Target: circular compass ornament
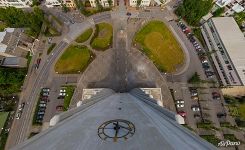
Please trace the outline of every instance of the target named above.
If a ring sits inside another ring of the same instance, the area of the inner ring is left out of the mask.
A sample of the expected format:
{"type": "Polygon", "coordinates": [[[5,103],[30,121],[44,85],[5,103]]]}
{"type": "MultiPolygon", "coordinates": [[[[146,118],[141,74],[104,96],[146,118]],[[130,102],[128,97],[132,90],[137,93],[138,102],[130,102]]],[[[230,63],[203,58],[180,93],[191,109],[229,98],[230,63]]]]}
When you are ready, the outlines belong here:
{"type": "Polygon", "coordinates": [[[134,135],[135,131],[135,127],[134,124],[129,121],[121,119],[115,119],[117,120],[112,120],[104,122],[103,124],[99,126],[98,131],[98,136],[103,140],[116,142],[120,140],[126,140],[134,135]]]}

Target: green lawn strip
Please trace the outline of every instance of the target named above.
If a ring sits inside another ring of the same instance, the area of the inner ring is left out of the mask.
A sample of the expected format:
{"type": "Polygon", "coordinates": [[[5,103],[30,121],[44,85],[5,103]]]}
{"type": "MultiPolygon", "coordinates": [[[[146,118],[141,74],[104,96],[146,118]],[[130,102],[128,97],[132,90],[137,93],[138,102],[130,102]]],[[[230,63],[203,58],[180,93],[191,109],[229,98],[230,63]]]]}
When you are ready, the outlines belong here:
{"type": "Polygon", "coordinates": [[[96,24],[96,29],[93,37],[92,38],[90,43],[92,48],[98,50],[105,50],[109,48],[110,46],[111,48],[112,43],[113,33],[113,29],[111,25],[107,23],[99,23],[101,24],[96,24]]]}
{"type": "Polygon", "coordinates": [[[3,128],[8,117],[9,113],[10,112],[0,112],[0,128],[3,128]]]}
{"type": "Polygon", "coordinates": [[[27,64],[27,68],[28,68],[31,62],[32,56],[30,52],[28,52],[27,56],[26,54],[27,64]]]}
{"type": "Polygon", "coordinates": [[[92,52],[85,46],[76,45],[73,45],[69,46],[58,60],[55,65],[55,70],[57,73],[64,74],[74,74],[78,73],[83,72],[92,60],[93,60],[94,56],[92,52]]]}
{"type": "MultiPolygon", "coordinates": [[[[5,145],[7,140],[8,134],[8,132],[4,132],[4,130],[2,130],[0,134],[0,150],[4,150],[5,145]]],[[[4,128],[5,125],[6,127],[6,122],[8,118],[9,114],[9,112],[0,112],[0,128],[4,128]]]]}
{"type": "Polygon", "coordinates": [[[67,111],[69,107],[71,100],[72,97],[75,90],[75,86],[64,86],[64,87],[66,90],[66,95],[64,99],[64,111],[67,111]]]}
{"type": "Polygon", "coordinates": [[[47,51],[47,55],[49,55],[56,45],[56,43],[52,43],[49,47],[47,51]]]}
{"type": "Polygon", "coordinates": [[[42,93],[41,91],[38,98],[38,101],[36,105],[34,115],[33,116],[32,125],[42,125],[42,123],[38,122],[37,121],[37,117],[39,108],[40,100],[42,93]]]}
{"type": "Polygon", "coordinates": [[[192,29],[194,34],[204,47],[206,44],[202,35],[201,29],[199,28],[194,28],[192,29]]]}
{"type": "Polygon", "coordinates": [[[210,122],[204,122],[200,123],[197,123],[197,128],[209,129],[213,129],[218,130],[218,128],[214,127],[212,123],[210,122]]]}
{"type": "Polygon", "coordinates": [[[220,127],[223,127],[233,129],[238,129],[237,126],[233,126],[228,122],[220,122],[220,127]]]}
{"type": "Polygon", "coordinates": [[[93,33],[93,29],[91,28],[90,28],[85,31],[78,37],[77,38],[75,41],[78,43],[82,43],[88,40],[92,34],[93,33]]]}
{"type": "Polygon", "coordinates": [[[241,104],[239,104],[238,108],[238,112],[240,116],[241,119],[244,120],[245,120],[245,103],[241,104]]]}
{"type": "Polygon", "coordinates": [[[204,139],[210,143],[216,146],[217,146],[220,141],[220,139],[219,139],[214,135],[200,135],[200,137],[204,139]]]}
{"type": "Polygon", "coordinates": [[[141,49],[154,63],[157,66],[160,71],[165,72],[174,72],[178,66],[183,64],[184,62],[184,54],[179,44],[171,32],[168,28],[163,22],[159,21],[151,21],[142,28],[136,35],[134,39],[135,43],[140,45],[141,49]]]}
{"type": "Polygon", "coordinates": [[[224,135],[224,139],[229,140],[233,142],[238,142],[239,141],[235,136],[234,134],[224,134],[223,137],[224,135]]]}

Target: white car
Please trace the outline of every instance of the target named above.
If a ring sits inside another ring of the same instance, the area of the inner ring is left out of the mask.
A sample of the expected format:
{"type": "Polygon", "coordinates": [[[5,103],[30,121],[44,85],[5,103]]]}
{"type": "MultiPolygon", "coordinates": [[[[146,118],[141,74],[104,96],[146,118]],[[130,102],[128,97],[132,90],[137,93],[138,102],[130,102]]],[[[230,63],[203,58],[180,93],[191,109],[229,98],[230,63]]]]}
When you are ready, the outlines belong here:
{"type": "Polygon", "coordinates": [[[65,93],[67,91],[65,89],[61,89],[60,92],[61,93],[65,93]]]}
{"type": "Polygon", "coordinates": [[[21,111],[22,111],[23,108],[21,104],[18,106],[18,110],[21,111]]]}
{"type": "Polygon", "coordinates": [[[66,96],[66,93],[59,93],[59,96],[66,96]]]}
{"type": "Polygon", "coordinates": [[[192,107],[192,110],[195,112],[200,111],[200,108],[198,107],[192,107]]]}
{"type": "Polygon", "coordinates": [[[21,113],[19,111],[16,115],[16,119],[20,119],[21,115],[21,113]]]}
{"type": "Polygon", "coordinates": [[[177,104],[177,106],[176,104],[177,108],[183,108],[184,106],[184,104],[177,104]]]}
{"type": "Polygon", "coordinates": [[[46,107],[46,104],[39,104],[39,107],[46,107]]]}
{"type": "Polygon", "coordinates": [[[176,100],[177,104],[184,104],[184,100],[177,100],[177,102],[176,100]]]}

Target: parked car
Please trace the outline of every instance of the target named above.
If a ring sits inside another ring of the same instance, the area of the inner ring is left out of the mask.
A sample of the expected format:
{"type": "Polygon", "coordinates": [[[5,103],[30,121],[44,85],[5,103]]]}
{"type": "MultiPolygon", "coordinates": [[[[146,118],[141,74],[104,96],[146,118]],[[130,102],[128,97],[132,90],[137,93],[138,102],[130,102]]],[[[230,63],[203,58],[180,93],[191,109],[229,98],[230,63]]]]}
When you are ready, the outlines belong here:
{"type": "Polygon", "coordinates": [[[192,111],[196,112],[201,110],[200,109],[199,106],[194,105],[191,107],[192,111]]]}
{"type": "Polygon", "coordinates": [[[207,77],[208,78],[213,77],[214,73],[215,72],[209,71],[205,71],[205,73],[207,77]]]}
{"type": "Polygon", "coordinates": [[[177,113],[183,117],[187,117],[185,116],[187,115],[185,111],[180,111],[177,113]]]}
{"type": "Polygon", "coordinates": [[[208,63],[202,63],[202,67],[207,69],[211,68],[210,67],[208,63]]]}
{"type": "Polygon", "coordinates": [[[66,91],[66,89],[60,89],[60,93],[65,93],[66,91]]]}
{"type": "Polygon", "coordinates": [[[38,69],[41,61],[41,58],[38,58],[36,62],[36,69],[38,69]]]}
{"type": "Polygon", "coordinates": [[[44,115],[46,113],[43,111],[38,111],[37,114],[40,115],[44,115]]]}
{"type": "Polygon", "coordinates": [[[46,104],[47,102],[42,100],[41,99],[40,104],[46,104]]]}
{"type": "Polygon", "coordinates": [[[56,106],[56,110],[59,111],[63,111],[64,109],[65,108],[61,105],[57,105],[59,106],[56,106]]]}
{"type": "Polygon", "coordinates": [[[43,88],[42,91],[45,92],[50,92],[50,89],[48,88],[43,88]]]}
{"type": "Polygon", "coordinates": [[[49,96],[49,92],[43,92],[42,95],[45,96],[49,96]]]}
{"type": "Polygon", "coordinates": [[[177,106],[176,104],[177,108],[183,108],[184,106],[184,104],[177,104],[177,106]]]}
{"type": "Polygon", "coordinates": [[[198,94],[198,92],[196,88],[190,88],[190,92],[191,96],[197,96],[198,94]]]}
{"type": "Polygon", "coordinates": [[[46,109],[46,107],[39,107],[38,111],[45,111],[46,109]]]}
{"type": "Polygon", "coordinates": [[[200,118],[200,114],[195,113],[194,116],[194,118],[200,118]]]}
{"type": "Polygon", "coordinates": [[[16,119],[20,119],[21,115],[21,112],[18,112],[16,115],[16,119]]]}
{"type": "Polygon", "coordinates": [[[199,97],[197,96],[191,96],[191,99],[195,100],[199,100],[199,97]]]}
{"type": "Polygon", "coordinates": [[[39,107],[46,107],[47,104],[39,104],[39,107]]]}
{"type": "Polygon", "coordinates": [[[219,112],[221,113],[217,113],[217,117],[219,118],[226,117],[228,115],[225,113],[219,112]]]}
{"type": "Polygon", "coordinates": [[[213,99],[219,100],[221,97],[219,93],[217,92],[212,92],[212,95],[213,99]]]}
{"type": "Polygon", "coordinates": [[[180,99],[175,102],[178,104],[184,104],[184,100],[180,99]]]}

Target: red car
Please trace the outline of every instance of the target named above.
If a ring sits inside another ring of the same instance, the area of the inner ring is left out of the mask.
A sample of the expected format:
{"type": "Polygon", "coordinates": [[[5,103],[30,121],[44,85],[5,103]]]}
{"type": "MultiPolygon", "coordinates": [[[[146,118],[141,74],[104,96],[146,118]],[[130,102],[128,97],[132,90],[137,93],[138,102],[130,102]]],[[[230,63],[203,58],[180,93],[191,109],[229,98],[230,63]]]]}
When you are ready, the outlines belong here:
{"type": "Polygon", "coordinates": [[[186,115],[186,112],[182,111],[180,111],[177,113],[183,117],[186,117],[187,113],[186,115]]]}
{"type": "Polygon", "coordinates": [[[219,93],[215,92],[213,92],[212,95],[213,99],[215,99],[219,100],[221,97],[219,93]]]}

